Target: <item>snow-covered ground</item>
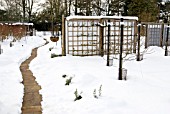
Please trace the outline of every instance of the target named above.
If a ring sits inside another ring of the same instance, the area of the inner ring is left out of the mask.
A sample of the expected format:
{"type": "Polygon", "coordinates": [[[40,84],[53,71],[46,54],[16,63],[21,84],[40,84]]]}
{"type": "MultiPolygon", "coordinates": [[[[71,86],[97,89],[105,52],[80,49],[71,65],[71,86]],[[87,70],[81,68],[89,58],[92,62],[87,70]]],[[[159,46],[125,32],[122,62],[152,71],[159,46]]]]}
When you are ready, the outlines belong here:
{"type": "MultiPolygon", "coordinates": [[[[43,114],[169,114],[170,112],[170,72],[169,68],[170,62],[170,57],[165,57],[163,48],[156,47],[151,47],[145,52],[143,61],[138,62],[132,58],[135,56],[130,54],[131,60],[123,62],[123,67],[128,70],[127,81],[118,81],[118,60],[114,60],[113,66],[109,67],[106,66],[106,57],[95,56],[91,57],[77,57],[69,55],[62,57],[51,58],[51,53],[61,54],[61,42],[56,43],[50,42],[50,43],[38,49],[38,56],[31,62],[30,67],[36,77],[36,81],[40,84],[42,88],[40,92],[43,98],[42,104],[43,114]],[[77,90],[82,97],[80,100],[74,101],[75,97],[74,92],[77,90]],[[66,80],[72,77],[71,84],[65,86],[66,80]],[[94,90],[96,90],[96,96],[99,98],[94,98],[94,90]],[[101,96],[99,96],[99,90],[101,86],[101,96]],[[67,77],[63,78],[64,74],[67,77]],[[49,49],[53,47],[51,51],[49,49]]],[[[31,38],[32,40],[25,42],[24,40],[16,43],[14,47],[10,48],[8,46],[9,43],[2,43],[4,49],[4,53],[0,55],[0,114],[19,114],[23,95],[23,85],[21,84],[22,78],[19,68],[20,63],[30,55],[31,49],[36,46],[44,44],[43,38],[47,38],[49,41],[49,36],[43,37],[37,36],[38,41],[31,38]],[[26,48],[22,49],[25,45],[26,48]],[[21,45],[24,43],[24,46],[21,45]]]]}
{"type": "Polygon", "coordinates": [[[36,47],[44,44],[45,42],[43,39],[44,37],[40,35],[36,35],[38,36],[34,36],[30,37],[30,36],[25,37],[19,41],[12,43],[15,45],[12,47],[10,47],[10,40],[11,42],[12,38],[7,39],[9,40],[4,40],[4,42],[0,42],[1,48],[3,49],[3,53],[1,54],[0,55],[0,114],[20,114],[21,112],[22,101],[23,95],[23,89],[24,87],[22,83],[21,83],[23,79],[19,68],[20,64],[28,58],[31,54],[31,50],[36,47]]]}
{"type": "MultiPolygon", "coordinates": [[[[88,57],[75,57],[68,55],[66,57],[62,57],[50,58],[51,53],[61,54],[60,42],[56,45],[55,43],[50,43],[43,47],[38,50],[38,57],[31,62],[30,66],[33,72],[36,77],[38,82],[42,87],[41,93],[43,97],[42,105],[44,114],[114,114],[169,114],[170,112],[169,105],[170,107],[170,71],[168,66],[170,65],[170,57],[164,57],[164,51],[162,48],[154,47],[150,47],[144,54],[144,60],[139,62],[130,58],[133,60],[125,61],[122,65],[128,70],[127,81],[118,81],[118,60],[114,60],[113,67],[106,67],[106,57],[104,58],[98,56],[88,57]],[[74,92],[77,90],[80,95],[81,92],[82,99],[78,101],[74,101],[75,97],[74,92]],[[71,78],[72,76],[72,81],[70,85],[65,85],[67,79],[71,78]],[[102,96],[98,96],[99,92],[98,91],[102,84],[101,95],[102,96]],[[94,98],[94,93],[95,88],[98,99],[94,98]],[[54,47],[53,51],[49,51],[50,47],[54,47]],[[63,75],[67,75],[66,79],[62,77],[63,75]]],[[[135,57],[132,54],[131,57],[135,57]]]]}

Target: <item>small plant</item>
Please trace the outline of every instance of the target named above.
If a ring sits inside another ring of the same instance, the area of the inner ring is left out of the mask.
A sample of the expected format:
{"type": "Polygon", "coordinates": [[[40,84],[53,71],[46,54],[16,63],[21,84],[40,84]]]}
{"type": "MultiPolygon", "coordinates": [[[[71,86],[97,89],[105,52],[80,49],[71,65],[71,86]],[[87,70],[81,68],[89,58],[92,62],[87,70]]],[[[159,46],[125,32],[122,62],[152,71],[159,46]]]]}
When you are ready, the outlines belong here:
{"type": "Polygon", "coordinates": [[[58,55],[54,53],[52,53],[51,56],[51,58],[57,57],[61,57],[63,55],[58,55]]]}
{"type": "Polygon", "coordinates": [[[11,41],[10,43],[10,47],[14,46],[13,45],[11,41]]]}
{"type": "Polygon", "coordinates": [[[12,41],[12,42],[16,42],[16,41],[15,37],[12,41]]]}
{"type": "MultiPolygon", "coordinates": [[[[82,96],[80,95],[78,93],[77,88],[76,91],[74,93],[76,98],[73,100],[76,101],[82,99],[82,96]]],[[[83,92],[79,93],[81,94],[83,92]]]]}
{"type": "Polygon", "coordinates": [[[1,48],[1,44],[0,47],[0,54],[4,53],[3,52],[3,49],[1,48]]]}
{"type": "Polygon", "coordinates": [[[99,98],[101,95],[102,90],[102,86],[101,84],[98,91],[99,93],[97,97],[96,90],[97,89],[94,89],[93,94],[94,98],[99,98]]]}
{"type": "Polygon", "coordinates": [[[53,48],[54,50],[54,47],[50,47],[49,50],[50,52],[53,48]]]}
{"type": "Polygon", "coordinates": [[[54,53],[52,53],[51,56],[51,58],[57,57],[59,56],[54,53]]]}
{"type": "Polygon", "coordinates": [[[70,79],[66,79],[66,81],[65,85],[69,85],[71,83],[72,77],[68,78],[70,79]]]}
{"type": "Polygon", "coordinates": [[[99,96],[101,96],[102,89],[102,85],[100,85],[100,87],[98,91],[99,91],[99,96]]]}
{"type": "Polygon", "coordinates": [[[93,94],[94,98],[98,98],[98,96],[96,94],[96,89],[94,89],[93,94]]]}

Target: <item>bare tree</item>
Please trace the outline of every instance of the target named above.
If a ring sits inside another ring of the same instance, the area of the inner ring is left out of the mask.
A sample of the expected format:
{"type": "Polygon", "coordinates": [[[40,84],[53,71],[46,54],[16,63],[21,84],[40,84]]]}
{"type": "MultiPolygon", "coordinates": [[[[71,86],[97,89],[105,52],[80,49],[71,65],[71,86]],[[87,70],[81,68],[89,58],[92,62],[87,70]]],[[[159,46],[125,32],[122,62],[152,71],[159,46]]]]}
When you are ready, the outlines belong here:
{"type": "Polygon", "coordinates": [[[26,6],[27,5],[26,9],[27,7],[28,17],[28,21],[30,22],[33,8],[34,3],[38,2],[35,0],[27,0],[26,4],[27,2],[26,6]]]}
{"type": "Polygon", "coordinates": [[[7,18],[8,16],[7,20],[10,21],[18,21],[19,19],[20,11],[19,10],[19,6],[17,4],[16,0],[5,0],[4,3],[4,9],[5,9],[7,13],[7,18]]]}
{"type": "Polygon", "coordinates": [[[25,21],[26,11],[26,0],[22,0],[22,4],[21,4],[23,11],[23,21],[25,21]]]}
{"type": "Polygon", "coordinates": [[[95,15],[99,16],[103,14],[104,13],[101,13],[106,11],[103,7],[103,5],[102,0],[93,0],[92,5],[94,15],[95,15]]]}
{"type": "MultiPolygon", "coordinates": [[[[71,13],[71,9],[72,1],[74,0],[69,0],[69,15],[68,13],[69,17],[71,13]]],[[[67,15],[66,14],[66,16],[67,16],[67,15]]]]}

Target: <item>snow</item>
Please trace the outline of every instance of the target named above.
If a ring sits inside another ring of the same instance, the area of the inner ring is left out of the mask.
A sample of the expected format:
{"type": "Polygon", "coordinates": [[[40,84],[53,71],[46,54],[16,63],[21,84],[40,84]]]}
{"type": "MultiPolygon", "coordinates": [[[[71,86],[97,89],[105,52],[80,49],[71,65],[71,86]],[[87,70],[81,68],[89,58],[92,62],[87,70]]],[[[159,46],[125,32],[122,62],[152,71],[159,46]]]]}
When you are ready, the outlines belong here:
{"type": "Polygon", "coordinates": [[[33,26],[33,23],[26,23],[16,22],[14,23],[0,23],[0,25],[6,24],[7,25],[25,25],[30,26],[28,25],[33,26]]]}
{"type": "Polygon", "coordinates": [[[126,20],[138,20],[138,17],[128,16],[69,16],[65,19],[68,21],[74,19],[118,19],[122,18],[126,20]]]}
{"type": "Polygon", "coordinates": [[[170,114],[169,104],[170,106],[170,78],[169,76],[170,72],[169,68],[170,62],[170,57],[164,57],[164,49],[159,47],[149,47],[144,54],[144,60],[140,61],[135,61],[135,55],[130,55],[127,57],[131,57],[131,60],[124,61],[123,67],[127,69],[127,80],[118,80],[118,66],[119,68],[118,60],[113,60],[113,66],[107,67],[106,64],[106,57],[95,56],[89,57],[80,57],[68,55],[67,56],[51,58],[51,53],[61,54],[61,43],[60,41],[56,43],[50,41],[49,35],[45,36],[36,36],[36,38],[27,38],[27,43],[25,40],[18,42],[11,48],[8,48],[9,42],[1,43],[4,53],[0,55],[0,91],[0,114],[19,114],[22,103],[23,89],[23,85],[21,84],[22,78],[19,68],[20,63],[26,59],[30,54],[32,48],[44,44],[43,38],[47,38],[50,42],[50,43],[38,49],[38,55],[30,64],[30,68],[36,77],[36,81],[40,84],[42,88],[40,92],[43,98],[42,104],[43,114],[114,114],[170,114]],[[75,97],[74,92],[77,90],[82,97],[80,100],[74,101],[75,97]],[[70,85],[65,85],[66,79],[68,79],[72,76],[72,81],[70,85]],[[98,99],[96,99],[93,94],[95,88],[98,99]],[[101,95],[100,97],[98,90],[102,84],[101,95]],[[67,75],[67,77],[63,79],[62,75],[67,75]],[[25,45],[21,48],[21,44],[25,45]],[[50,52],[49,48],[53,48],[50,52]],[[13,50],[20,50],[17,52],[13,50]]]}
{"type": "Polygon", "coordinates": [[[34,36],[30,37],[28,36],[26,37],[25,37],[19,41],[12,43],[15,45],[12,47],[9,46],[10,42],[12,39],[13,38],[8,38],[10,39],[3,41],[5,42],[0,42],[1,48],[2,50],[3,48],[3,52],[4,53],[0,54],[0,114],[20,114],[21,112],[22,101],[23,95],[23,89],[24,87],[22,83],[21,83],[23,79],[19,68],[20,64],[24,61],[30,56],[31,52],[32,49],[45,43],[42,36],[34,36]]]}

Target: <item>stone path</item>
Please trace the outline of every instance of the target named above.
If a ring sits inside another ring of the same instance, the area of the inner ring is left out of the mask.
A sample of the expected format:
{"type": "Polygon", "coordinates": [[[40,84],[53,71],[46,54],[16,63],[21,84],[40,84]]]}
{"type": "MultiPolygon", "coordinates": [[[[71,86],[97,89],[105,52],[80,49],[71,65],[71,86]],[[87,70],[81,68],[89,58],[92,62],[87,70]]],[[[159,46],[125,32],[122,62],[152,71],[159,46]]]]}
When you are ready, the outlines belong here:
{"type": "MultiPolygon", "coordinates": [[[[37,49],[39,48],[36,48],[32,50],[32,53],[30,57],[25,61],[21,64],[20,69],[22,74],[24,87],[24,94],[22,106],[22,114],[42,114],[42,110],[41,105],[42,97],[39,93],[39,91],[41,88],[35,80],[35,77],[34,77],[32,72],[29,69],[29,65],[32,60],[37,56],[37,49]]],[[[47,41],[46,44],[48,43],[47,41]]]]}
{"type": "Polygon", "coordinates": [[[22,106],[22,114],[42,114],[42,110],[41,105],[42,97],[39,93],[39,91],[41,88],[35,80],[35,77],[34,77],[32,72],[29,69],[29,65],[32,60],[37,56],[37,49],[39,48],[36,48],[32,50],[32,53],[30,57],[25,61],[21,64],[20,68],[23,78],[24,90],[24,94],[22,106]]]}

